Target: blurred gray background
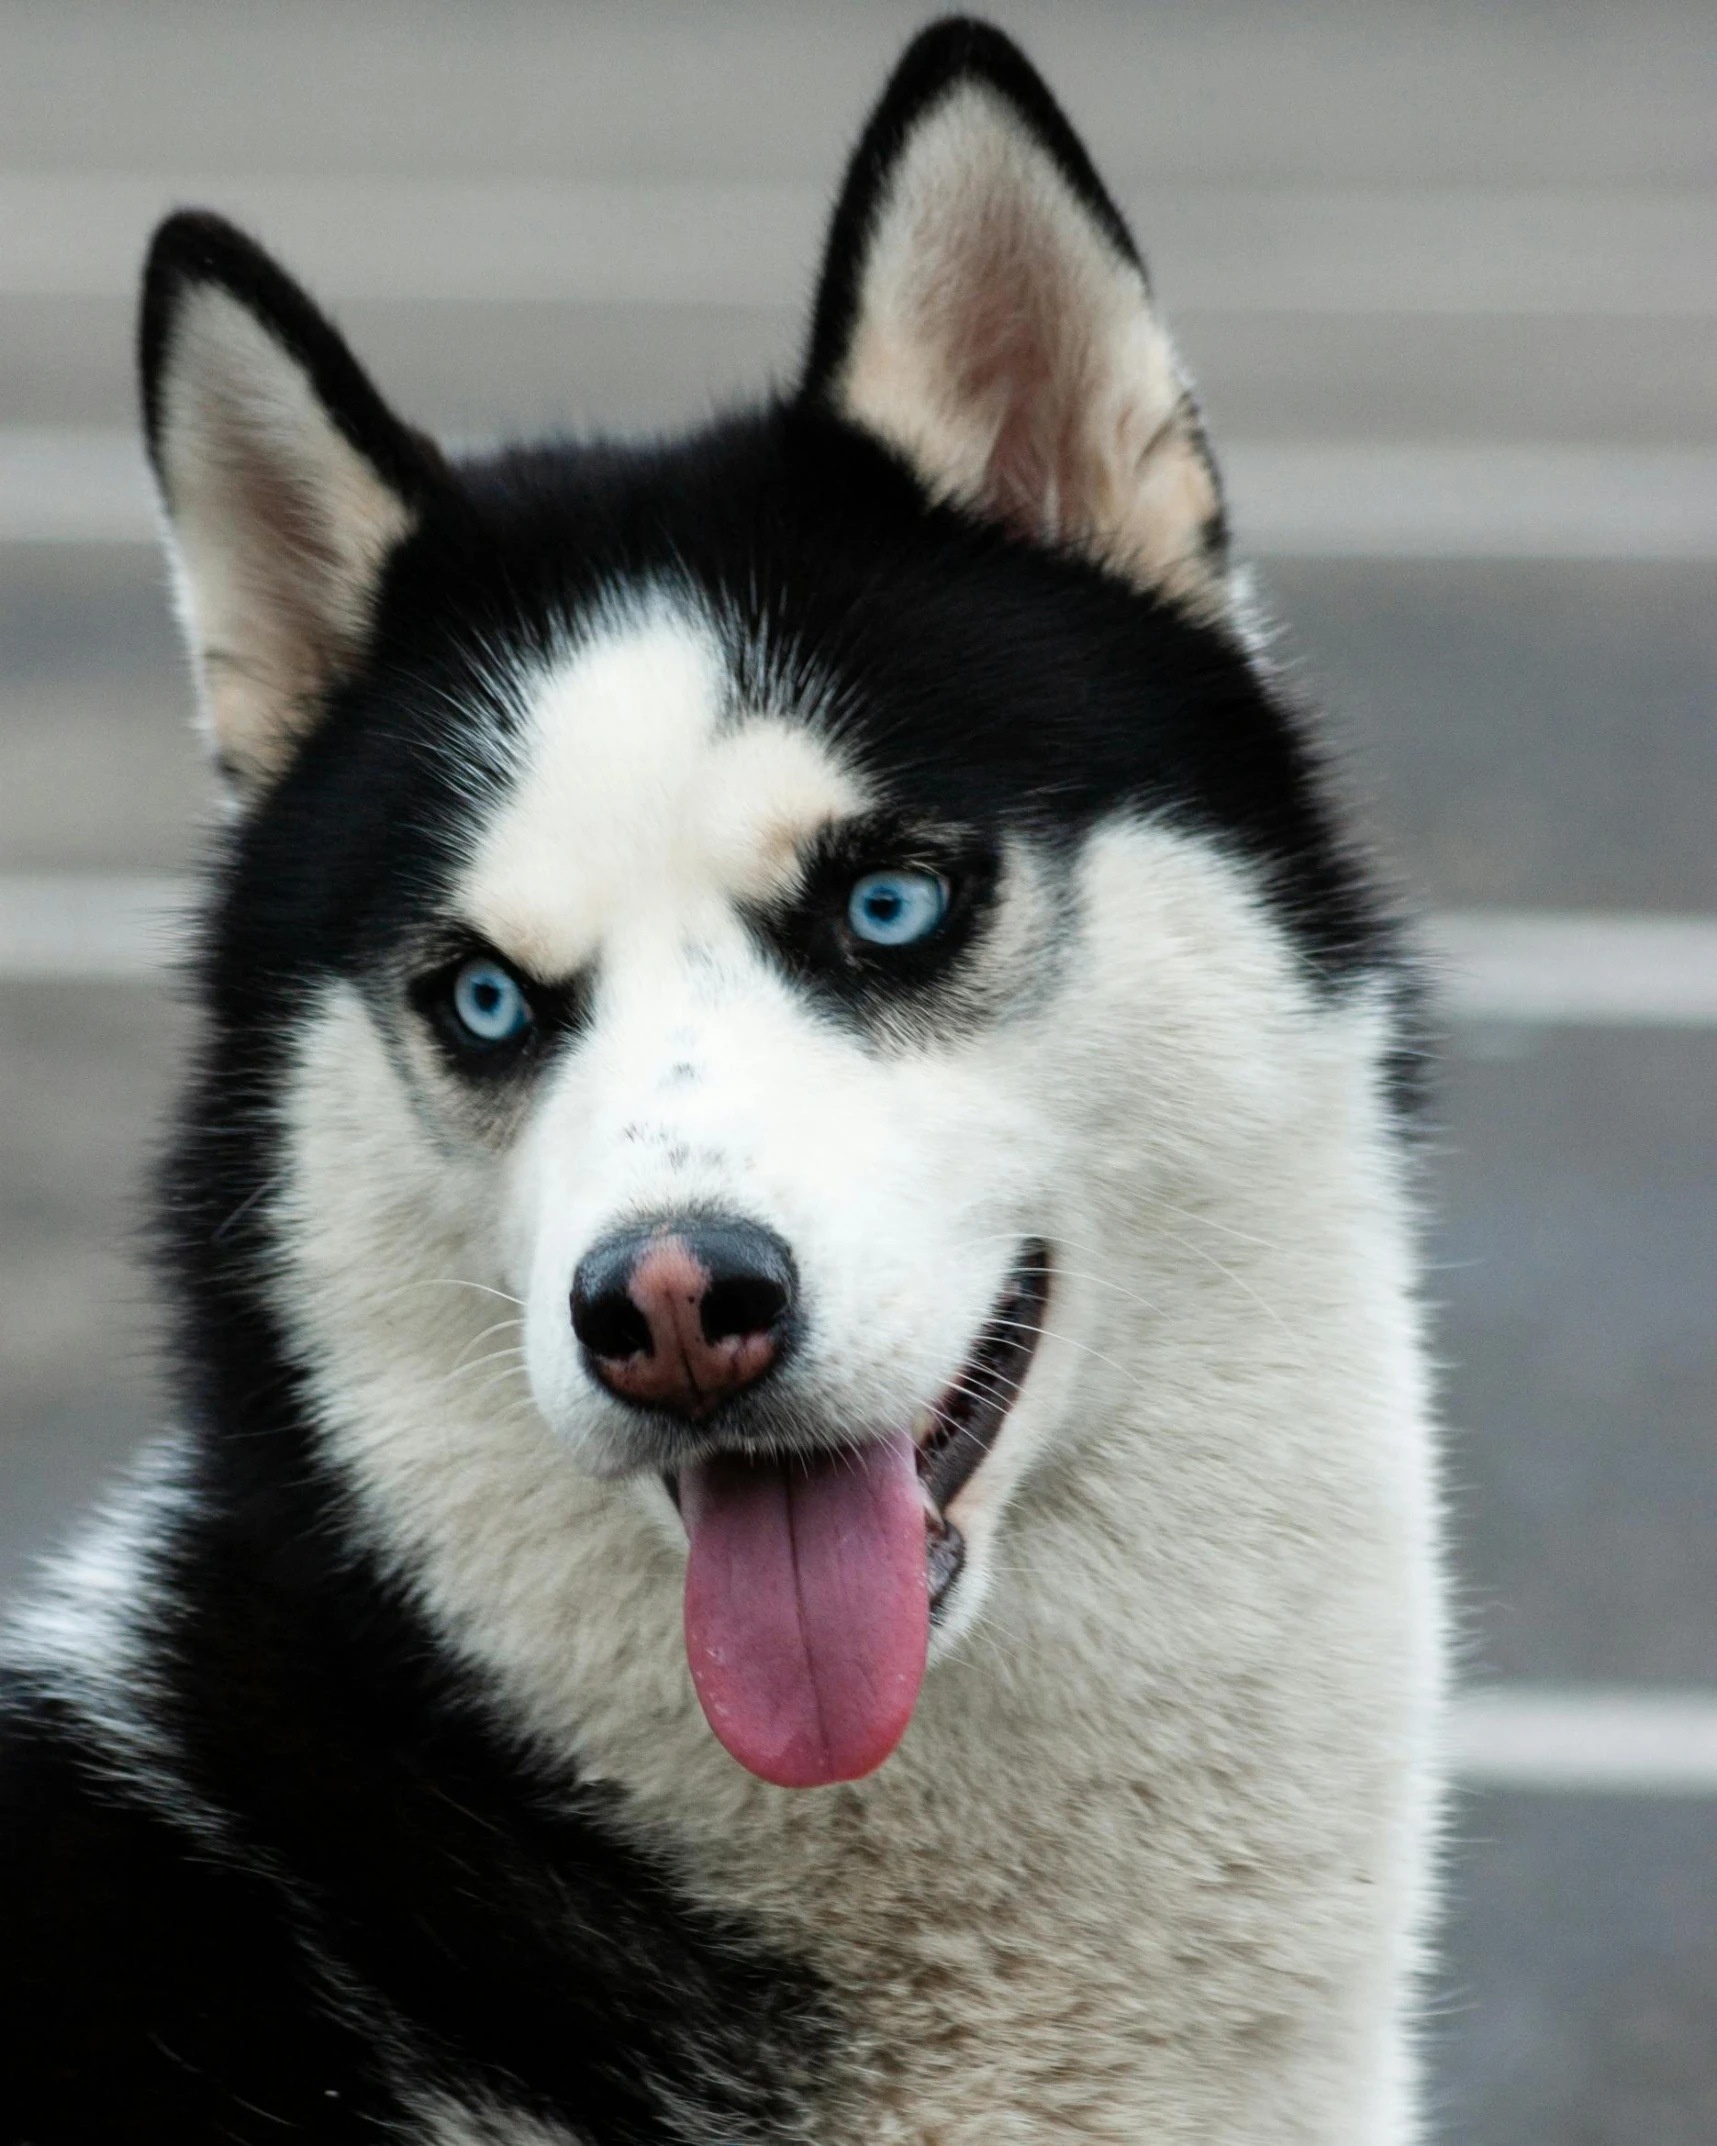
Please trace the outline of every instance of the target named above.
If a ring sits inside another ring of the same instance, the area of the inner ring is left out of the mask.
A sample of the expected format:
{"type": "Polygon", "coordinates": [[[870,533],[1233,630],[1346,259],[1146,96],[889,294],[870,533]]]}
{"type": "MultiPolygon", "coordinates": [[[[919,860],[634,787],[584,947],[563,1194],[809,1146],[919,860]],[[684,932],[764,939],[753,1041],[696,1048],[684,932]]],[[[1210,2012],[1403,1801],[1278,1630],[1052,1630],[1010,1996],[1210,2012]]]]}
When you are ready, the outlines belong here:
{"type": "MultiPolygon", "coordinates": [[[[1039,59],[1134,220],[1230,461],[1240,522],[1306,684],[1325,705],[1357,813],[1447,955],[1448,1050],[1429,1176],[1469,1684],[1449,1858],[1453,1911],[1429,2029],[1439,2138],[1482,2146],[1709,2146],[1717,2125],[1717,1584],[1712,1552],[1717,1178],[1717,11],[1704,5],[1092,4],[995,6],[1039,59]]],[[[149,1305],[132,1251],[141,1174],[188,1032],[157,959],[206,804],[131,428],[131,283],[152,216],[188,199],[239,213],[328,299],[397,406],[446,433],[676,426],[791,370],[827,194],[864,108],[923,8],[750,1],[613,5],[0,1],[0,1587],[12,1587],[157,1418],[149,1305]]]]}

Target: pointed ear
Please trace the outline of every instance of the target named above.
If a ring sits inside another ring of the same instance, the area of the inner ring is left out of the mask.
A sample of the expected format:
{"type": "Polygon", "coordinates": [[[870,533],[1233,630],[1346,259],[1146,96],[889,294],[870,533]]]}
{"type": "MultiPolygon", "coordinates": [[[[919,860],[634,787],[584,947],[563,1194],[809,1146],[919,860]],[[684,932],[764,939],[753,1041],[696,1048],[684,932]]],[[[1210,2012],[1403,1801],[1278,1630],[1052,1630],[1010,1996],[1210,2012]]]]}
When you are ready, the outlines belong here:
{"type": "Polygon", "coordinates": [[[435,449],[394,420],[338,335],[293,282],[241,233],[211,214],[179,213],[155,235],[145,274],[140,331],[141,388],[149,452],[165,509],[181,614],[195,664],[204,721],[218,760],[241,796],[253,796],[277,776],[363,653],[383,565],[415,524],[441,468],[435,449]]]}
{"type": "Polygon", "coordinates": [[[1075,548],[1142,586],[1214,613],[1227,605],[1226,537],[1221,491],[1196,403],[1154,306],[1145,270],[1121,217],[1043,82],[1008,38],[982,24],[952,19],[929,28],[909,47],[858,145],[832,225],[803,388],[902,453],[931,492],[1042,542],[1075,548]]]}

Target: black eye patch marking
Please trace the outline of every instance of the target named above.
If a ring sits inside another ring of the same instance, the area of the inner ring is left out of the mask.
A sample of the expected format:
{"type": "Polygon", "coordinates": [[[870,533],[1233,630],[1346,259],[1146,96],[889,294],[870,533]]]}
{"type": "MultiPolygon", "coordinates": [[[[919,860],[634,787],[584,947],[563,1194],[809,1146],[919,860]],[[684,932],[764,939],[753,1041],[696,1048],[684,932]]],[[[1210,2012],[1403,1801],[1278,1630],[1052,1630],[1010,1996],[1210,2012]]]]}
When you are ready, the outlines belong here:
{"type": "Polygon", "coordinates": [[[883,1016],[915,1006],[925,1007],[955,976],[980,935],[993,903],[1000,872],[995,845],[977,830],[923,825],[877,817],[824,829],[804,854],[798,886],[786,900],[751,911],[752,926],[795,978],[858,1010],[883,1016]]]}
{"type": "Polygon", "coordinates": [[[527,1075],[562,1040],[578,1030],[586,1021],[588,992],[579,980],[549,984],[535,979],[482,940],[462,935],[445,942],[413,976],[406,989],[409,1002],[437,1042],[447,1063],[465,1079],[485,1083],[527,1075]]]}

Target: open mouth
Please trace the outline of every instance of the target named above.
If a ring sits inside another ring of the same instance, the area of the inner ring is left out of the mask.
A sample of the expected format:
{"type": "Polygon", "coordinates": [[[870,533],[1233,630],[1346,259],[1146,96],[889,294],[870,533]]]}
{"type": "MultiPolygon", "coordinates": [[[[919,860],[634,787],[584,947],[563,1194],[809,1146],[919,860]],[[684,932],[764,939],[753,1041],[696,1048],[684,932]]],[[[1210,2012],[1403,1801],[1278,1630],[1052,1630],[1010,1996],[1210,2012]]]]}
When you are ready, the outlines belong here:
{"type": "Polygon", "coordinates": [[[1025,1244],[1008,1284],[957,1377],[933,1408],[919,1411],[913,1425],[917,1470],[926,1501],[928,1579],[931,1616],[936,1617],[964,1562],[965,1544],[946,1512],[989,1453],[1023,1384],[1042,1333],[1050,1276],[1047,1247],[1037,1239],[1025,1244]]]}
{"type": "Polygon", "coordinates": [[[1049,1288],[1048,1248],[1030,1239],[958,1374],[935,1405],[916,1411],[911,1425],[846,1449],[776,1458],[719,1452],[684,1465],[676,1493],[688,1536],[684,1633],[694,1685],[709,1724],[731,1755],[760,1777],[781,1786],[818,1786],[862,1777],[887,1759],[906,1730],[924,1676],[930,1627],[963,1566],[966,1544],[948,1512],[991,1451],[1027,1375],[1042,1329],[1049,1288]]]}

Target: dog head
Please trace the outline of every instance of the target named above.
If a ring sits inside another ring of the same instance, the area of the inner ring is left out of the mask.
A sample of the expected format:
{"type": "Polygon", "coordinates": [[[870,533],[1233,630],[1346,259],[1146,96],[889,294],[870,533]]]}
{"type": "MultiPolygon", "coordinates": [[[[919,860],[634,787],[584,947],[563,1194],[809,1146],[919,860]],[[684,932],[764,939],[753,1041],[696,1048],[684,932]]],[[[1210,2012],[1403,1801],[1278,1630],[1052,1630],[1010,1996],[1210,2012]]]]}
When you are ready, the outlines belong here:
{"type": "Polygon", "coordinates": [[[1206,434],[1123,221],[1041,82],[998,34],[951,23],[911,48],[861,140],[834,218],[801,381],[783,400],[667,448],[524,450],[455,465],[390,414],[326,319],[249,241],[210,216],[177,216],[157,235],[142,318],[145,411],[206,725],[234,805],[206,962],[215,1042],[193,1129],[192,1266],[267,1309],[288,1380],[385,1530],[441,1560],[475,1620],[572,1547],[544,1521],[569,1482],[637,1520],[683,1605],[693,1679],[715,1732],[754,1773],[799,1786],[862,1775],[888,1756],[914,1708],[929,1641],[950,1646],[1007,1582],[1005,1544],[1030,1542],[1030,1483],[1087,1469],[1123,1557],[1128,1519],[1099,1446],[1138,1382],[1138,1329],[1173,1313],[1142,1293],[1141,1215],[1154,1199],[1176,1244],[1289,1138],[1330,1007],[1349,1004],[1382,955],[1360,886],[1327,829],[1306,756],[1244,629],[1206,434]]]}

